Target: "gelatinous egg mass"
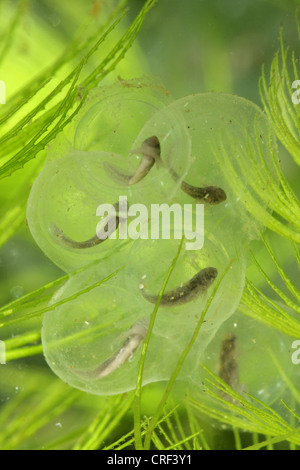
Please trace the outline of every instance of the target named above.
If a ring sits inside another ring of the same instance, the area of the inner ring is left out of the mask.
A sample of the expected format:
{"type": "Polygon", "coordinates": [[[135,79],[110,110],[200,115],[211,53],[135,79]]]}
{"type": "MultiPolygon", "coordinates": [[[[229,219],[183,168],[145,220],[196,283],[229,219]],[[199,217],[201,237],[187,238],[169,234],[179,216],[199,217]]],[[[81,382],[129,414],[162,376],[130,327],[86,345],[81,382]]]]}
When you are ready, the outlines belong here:
{"type": "MultiPolygon", "coordinates": [[[[251,240],[257,237],[268,215],[268,193],[262,197],[263,188],[272,169],[272,160],[277,151],[267,118],[257,106],[239,97],[214,93],[192,95],[175,101],[160,83],[145,78],[141,80],[121,81],[113,86],[94,88],[73,123],[51,146],[44,169],[34,183],[28,202],[27,217],[30,230],[37,243],[49,258],[66,272],[85,267],[84,271],[74,275],[54,296],[51,302],[54,308],[44,316],[42,338],[45,357],[52,370],[63,380],[73,386],[91,393],[103,395],[125,392],[135,387],[140,355],[156,300],[183,236],[184,243],[158,310],[145,361],[143,384],[169,379],[182,353],[189,342],[208,300],[218,284],[218,289],[210,305],[196,341],[185,361],[180,376],[182,380],[201,382],[202,378],[197,369],[218,334],[237,309],[244,288],[247,251],[251,240]],[[108,280],[104,279],[122,266],[122,271],[108,280]]],[[[260,389],[249,365],[247,381],[250,388],[265,396],[270,392],[266,385],[260,389]]],[[[245,357],[252,354],[250,343],[245,357]]]]}
{"type": "MultiPolygon", "coordinates": [[[[192,142],[191,159],[191,164],[187,173],[184,178],[184,182],[196,188],[214,187],[219,189],[216,199],[219,204],[210,205],[207,195],[196,201],[206,204],[206,221],[216,226],[215,230],[228,232],[230,224],[232,230],[239,234],[239,239],[243,241],[258,237],[259,229],[264,226],[269,215],[268,208],[270,200],[270,195],[266,189],[270,183],[270,173],[278,188],[279,182],[272,161],[273,157],[278,160],[278,152],[275,138],[268,119],[261,109],[253,103],[243,98],[237,96],[219,93],[197,93],[172,102],[168,107],[171,113],[181,115],[192,142]]],[[[168,166],[180,174],[182,169],[169,154],[168,159],[168,166]]],[[[192,202],[192,198],[183,186],[180,197],[182,203],[192,202]]]]}

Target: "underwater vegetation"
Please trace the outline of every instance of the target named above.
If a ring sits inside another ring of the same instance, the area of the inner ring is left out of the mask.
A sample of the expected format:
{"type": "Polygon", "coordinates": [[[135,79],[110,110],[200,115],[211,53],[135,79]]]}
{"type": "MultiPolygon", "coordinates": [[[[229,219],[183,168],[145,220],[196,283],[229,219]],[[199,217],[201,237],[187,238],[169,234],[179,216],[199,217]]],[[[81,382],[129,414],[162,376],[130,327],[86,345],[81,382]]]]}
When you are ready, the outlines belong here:
{"type": "MultiPolygon", "coordinates": [[[[172,94],[168,83],[150,72],[142,49],[132,49],[140,30],[164,2],[149,0],[129,13],[125,7],[131,2],[93,2],[84,23],[63,52],[43,51],[47,65],[0,106],[0,243],[5,261],[5,249],[23,229],[35,255],[42,257],[44,267],[23,293],[20,277],[10,297],[1,291],[0,332],[0,449],[146,449],[283,448],[297,449],[300,444],[299,424],[300,338],[299,270],[300,264],[299,140],[298,57],[285,43],[284,31],[280,32],[279,47],[270,64],[264,64],[258,86],[261,104],[225,90],[172,94]]],[[[8,1],[1,5],[9,19],[1,27],[5,32],[0,48],[0,72],[14,51],[14,42],[22,41],[22,22],[35,2],[20,1],[14,9],[8,1]]],[[[65,15],[77,26],[85,7],[78,1],[73,13],[55,4],[52,25],[65,15]]],[[[47,42],[52,34],[33,21],[31,35],[47,42]]],[[[58,51],[64,41],[58,34],[53,49],[58,51]]],[[[293,12],[295,30],[300,31],[299,18],[293,12]]],[[[42,53],[36,44],[36,58],[42,53]]]]}

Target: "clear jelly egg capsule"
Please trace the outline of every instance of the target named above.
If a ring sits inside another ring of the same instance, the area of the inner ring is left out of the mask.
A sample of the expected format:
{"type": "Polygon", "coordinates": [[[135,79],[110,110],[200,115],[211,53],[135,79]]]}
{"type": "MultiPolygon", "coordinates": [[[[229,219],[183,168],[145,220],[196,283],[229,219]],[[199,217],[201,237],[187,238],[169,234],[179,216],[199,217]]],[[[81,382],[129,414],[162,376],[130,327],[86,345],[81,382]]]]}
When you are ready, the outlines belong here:
{"type": "Polygon", "coordinates": [[[174,158],[182,168],[182,172],[187,171],[190,164],[190,152],[191,146],[190,137],[181,114],[169,112],[167,105],[172,102],[172,98],[162,85],[144,77],[143,79],[124,81],[119,82],[109,87],[99,87],[91,92],[87,104],[79,115],[68,134],[68,139],[74,148],[87,151],[106,151],[108,157],[105,161],[106,181],[112,181],[122,189],[129,185],[135,202],[138,198],[138,202],[161,199],[169,199],[179,183],[171,178],[163,162],[172,149],[174,158]],[[110,158],[109,153],[120,156],[110,158]],[[146,158],[152,155],[153,159],[146,158]]]}
{"type": "MultiPolygon", "coordinates": [[[[197,355],[201,353],[208,340],[225,320],[236,310],[243,290],[245,279],[245,261],[243,252],[233,249],[230,233],[221,240],[217,235],[205,233],[203,247],[199,249],[201,245],[201,235],[197,241],[192,240],[193,232],[185,230],[185,239],[178,258],[162,298],[154,330],[158,335],[179,340],[184,330],[191,335],[218,281],[222,280],[207,312],[197,343],[197,355]]],[[[131,245],[128,261],[128,275],[125,281],[138,298],[142,298],[145,310],[153,309],[169,269],[177,253],[183,231],[182,226],[178,225],[167,229],[160,227],[157,239],[146,238],[137,240],[131,245]]],[[[148,230],[153,233],[156,229],[152,226],[148,230]]]]}
{"type": "Polygon", "coordinates": [[[162,84],[147,77],[135,79],[124,82],[117,82],[112,85],[100,86],[90,91],[86,102],[66,134],[71,146],[78,150],[91,151],[105,151],[123,154],[125,150],[130,151],[132,143],[142,128],[157,111],[162,109],[174,100],[162,84]]]}
{"type": "Polygon", "coordinates": [[[119,226],[126,214],[128,202],[126,198],[120,199],[118,190],[112,187],[106,187],[100,184],[98,178],[101,168],[101,160],[103,156],[101,152],[87,152],[71,150],[60,159],[47,161],[43,170],[34,182],[27,205],[27,219],[30,230],[36,242],[48,257],[61,268],[66,271],[74,270],[108,255],[111,251],[120,249],[124,242],[118,238],[119,226]]]}
{"type": "Polygon", "coordinates": [[[101,259],[113,250],[119,249],[134,237],[127,236],[127,225],[133,226],[137,221],[137,213],[142,218],[147,217],[154,202],[168,201],[166,194],[164,198],[159,190],[160,186],[153,183],[148,188],[148,197],[144,187],[142,191],[133,191],[127,186],[118,186],[106,173],[103,164],[108,161],[118,162],[120,155],[104,152],[87,152],[71,150],[60,159],[47,161],[42,171],[33,184],[27,207],[27,219],[30,230],[35,240],[47,256],[55,263],[65,271],[70,271],[81,267],[97,259],[101,259]]]}
{"type": "MultiPolygon", "coordinates": [[[[206,204],[207,217],[222,217],[227,219],[230,224],[234,216],[248,239],[257,238],[258,230],[264,225],[269,216],[268,207],[273,192],[279,185],[272,159],[278,160],[278,153],[275,138],[269,120],[259,107],[247,100],[236,96],[219,93],[207,93],[205,94],[195,94],[176,100],[167,107],[172,113],[181,115],[192,141],[191,164],[182,182],[195,188],[202,188],[213,187],[222,190],[210,205],[207,193],[201,193],[197,201],[206,204]]],[[[183,203],[189,202],[193,196],[188,188],[181,185],[180,191],[177,195],[183,203]]],[[[167,164],[174,178],[180,171],[170,152],[167,164]]]]}
{"type": "Polygon", "coordinates": [[[126,264],[126,253],[122,251],[112,255],[100,264],[88,267],[78,274],[71,277],[55,294],[49,304],[57,307],[45,315],[43,319],[42,330],[42,338],[43,350],[46,360],[53,372],[64,381],[72,386],[93,394],[107,395],[124,392],[133,388],[136,378],[137,363],[143,340],[147,331],[148,320],[131,292],[124,288],[124,280],[125,272],[119,269],[126,264]]]}
{"type": "MultiPolygon", "coordinates": [[[[281,400],[285,395],[289,381],[293,381],[290,348],[291,341],[289,337],[275,329],[237,312],[227,321],[220,328],[206,349],[203,356],[197,365],[197,370],[191,378],[198,386],[208,374],[201,368],[201,362],[221,378],[228,385],[245,399],[260,408],[261,404],[253,399],[253,397],[277,411],[282,411],[281,400]]],[[[239,405],[238,399],[233,399],[228,393],[218,392],[219,396],[226,401],[239,405]]],[[[214,401],[213,406],[222,408],[222,404],[214,401]]],[[[208,396],[205,392],[202,399],[208,396]]],[[[233,413],[239,413],[236,409],[233,413]]],[[[227,415],[230,410],[226,409],[227,415]]]]}
{"type": "Polygon", "coordinates": [[[43,348],[45,357],[51,369],[64,381],[72,386],[93,394],[107,395],[125,392],[133,388],[136,380],[137,364],[142,342],[147,331],[147,321],[140,319],[140,312],[130,293],[118,286],[104,285],[80,296],[77,300],[73,300],[55,309],[52,316],[46,315],[43,322],[42,335],[43,348]]]}

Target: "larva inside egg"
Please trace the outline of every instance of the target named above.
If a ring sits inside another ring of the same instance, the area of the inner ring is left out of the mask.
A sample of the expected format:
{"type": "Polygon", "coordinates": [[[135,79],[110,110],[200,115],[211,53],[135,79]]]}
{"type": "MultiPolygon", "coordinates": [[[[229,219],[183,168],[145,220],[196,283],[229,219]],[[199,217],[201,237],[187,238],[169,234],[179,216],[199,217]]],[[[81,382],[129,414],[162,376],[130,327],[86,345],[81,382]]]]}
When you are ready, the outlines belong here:
{"type": "MultiPolygon", "coordinates": [[[[201,379],[203,384],[202,389],[195,392],[198,400],[209,403],[212,399],[205,391],[206,379],[213,380],[211,376],[201,367],[201,362],[218,376],[245,400],[256,407],[261,408],[268,405],[286,419],[290,416],[287,408],[280,402],[283,398],[288,405],[292,406],[293,400],[293,391],[287,386],[290,379],[295,383],[295,370],[291,358],[291,347],[292,339],[271,327],[247,316],[238,311],[222,325],[206,349],[203,357],[190,379],[197,388],[201,379]]],[[[213,408],[226,414],[239,414],[238,409],[225,409],[221,402],[214,399],[213,408]]],[[[218,397],[242,407],[238,397],[234,399],[226,392],[217,391],[218,397]]]]}
{"type": "MultiPolygon", "coordinates": [[[[280,186],[273,162],[274,158],[278,160],[278,151],[275,137],[269,121],[261,109],[253,103],[243,98],[233,95],[218,93],[197,93],[177,100],[167,106],[168,111],[181,117],[192,142],[191,155],[191,164],[180,181],[186,184],[187,188],[179,186],[179,190],[176,196],[182,204],[194,201],[206,204],[206,219],[211,218],[215,221],[225,220],[224,230],[229,230],[229,226],[237,233],[239,238],[249,240],[259,237],[259,230],[264,227],[270,215],[269,205],[272,195],[267,190],[272,174],[272,183],[276,189],[280,186]],[[204,193],[203,188],[219,188],[214,199],[204,193]],[[201,188],[201,197],[197,199],[197,188],[201,188]]],[[[180,162],[176,162],[175,149],[171,149],[167,155],[166,164],[173,174],[181,174],[180,162]]]]}
{"type": "MultiPolygon", "coordinates": [[[[195,322],[199,319],[209,297],[224,273],[226,273],[207,313],[197,341],[197,347],[200,355],[206,343],[205,333],[209,330],[216,331],[224,321],[232,315],[238,306],[244,288],[246,264],[244,253],[231,243],[231,236],[225,235],[222,241],[216,236],[206,232],[205,244],[201,250],[186,250],[184,243],[166,290],[165,297],[169,297],[169,301],[164,302],[163,311],[157,318],[155,329],[160,334],[169,334],[178,335],[185,327],[186,323],[195,326],[195,322]],[[206,273],[208,269],[215,274],[212,278],[207,277],[207,286],[201,285],[199,289],[193,285],[193,278],[199,273],[206,273]],[[181,290],[183,297],[178,299],[181,290]]],[[[128,274],[125,280],[126,286],[135,292],[136,297],[143,298],[143,305],[147,308],[154,304],[148,303],[155,301],[163,283],[166,275],[177,251],[179,242],[171,228],[171,239],[143,240],[138,240],[134,242],[130,249],[128,257],[128,274]]]]}

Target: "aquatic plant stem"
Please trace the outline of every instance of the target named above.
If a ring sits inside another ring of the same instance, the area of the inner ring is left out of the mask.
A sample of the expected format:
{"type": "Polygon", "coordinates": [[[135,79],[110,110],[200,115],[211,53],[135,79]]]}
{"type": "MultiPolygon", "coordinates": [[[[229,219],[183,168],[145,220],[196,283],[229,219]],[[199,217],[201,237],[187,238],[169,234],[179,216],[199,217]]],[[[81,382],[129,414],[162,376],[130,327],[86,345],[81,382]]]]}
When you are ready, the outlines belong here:
{"type": "Polygon", "coordinates": [[[183,237],[178,248],[177,254],[173,260],[165,278],[161,289],[159,293],[158,298],[153,311],[150,317],[150,321],[148,330],[143,345],[139,365],[137,381],[135,393],[134,410],[134,426],[135,446],[137,450],[143,450],[142,436],[141,431],[141,404],[142,382],[145,360],[152,331],[155,321],[158,309],[163,295],[171,275],[174,269],[181,252],[182,246],[184,241],[183,237]]]}

